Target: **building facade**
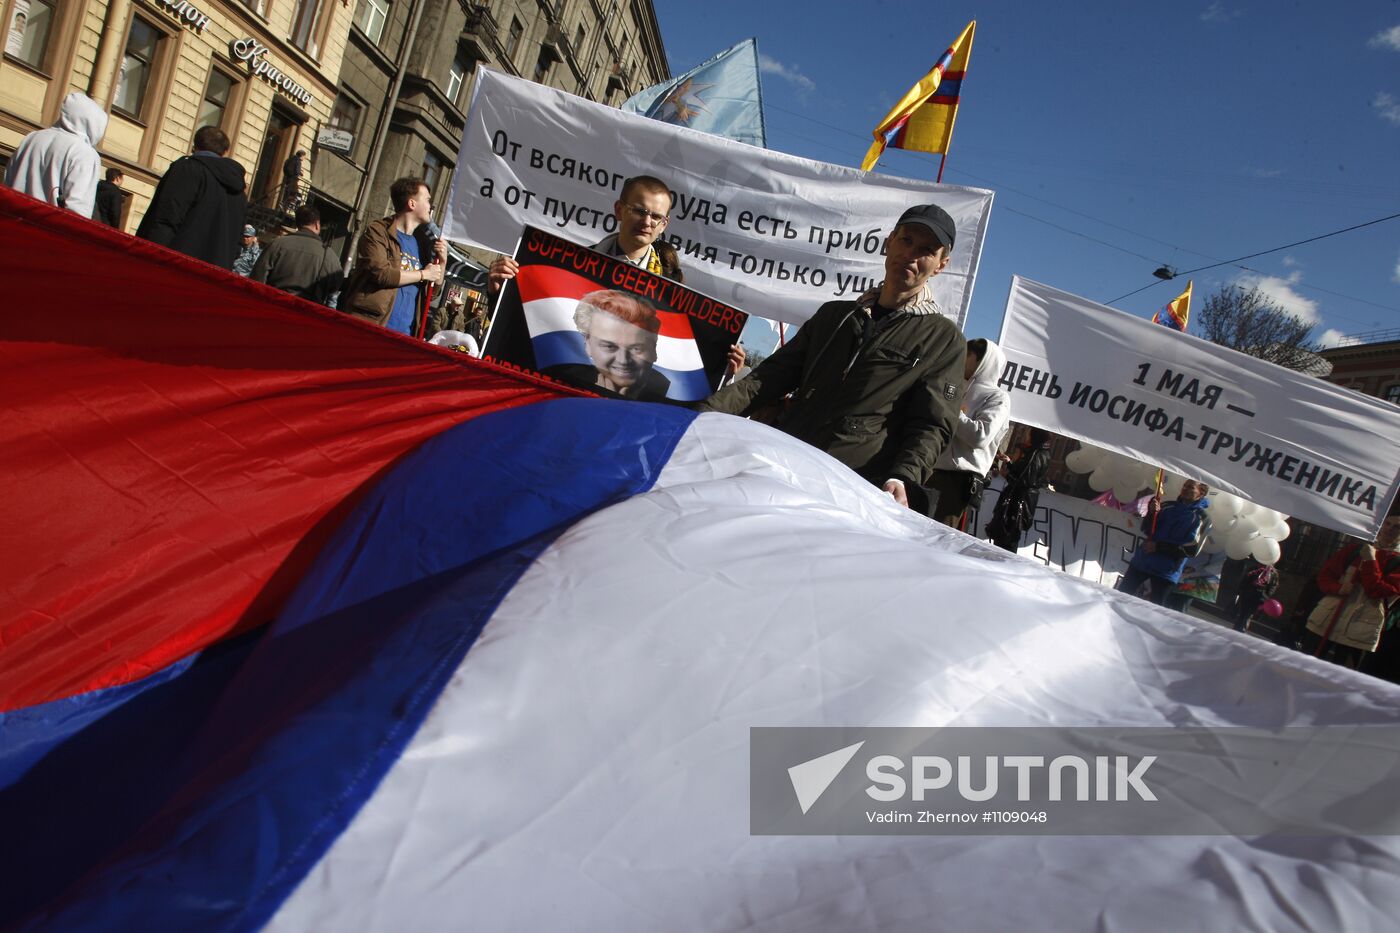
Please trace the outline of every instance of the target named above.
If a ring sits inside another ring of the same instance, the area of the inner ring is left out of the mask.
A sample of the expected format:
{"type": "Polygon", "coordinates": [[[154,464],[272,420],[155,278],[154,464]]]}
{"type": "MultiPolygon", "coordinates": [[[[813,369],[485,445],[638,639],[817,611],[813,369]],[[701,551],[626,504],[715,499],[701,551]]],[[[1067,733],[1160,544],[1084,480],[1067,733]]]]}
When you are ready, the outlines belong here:
{"type": "MultiPolygon", "coordinates": [[[[106,136],[98,147],[107,166],[122,169],[128,193],[122,228],[134,231],[162,174],[173,160],[190,152],[195,130],[204,125],[220,125],[232,142],[231,156],[247,168],[250,200],[263,203],[282,199],[283,164],[297,149],[309,149],[331,115],[353,10],[342,0],[0,0],[0,21],[6,28],[6,46],[0,61],[0,157],[7,159],[26,133],[55,122],[61,102],[70,91],[83,91],[111,114],[106,136]]],[[[275,215],[267,213],[263,226],[271,226],[275,215]]]]}
{"type": "Polygon", "coordinates": [[[432,194],[436,214],[445,208],[477,70],[484,65],[615,106],[640,89],[669,78],[669,70],[651,0],[494,0],[485,3],[460,0],[353,0],[353,19],[332,111],[312,171],[313,187],[347,216],[345,249],[365,222],[392,213],[388,190],[394,179],[408,175],[423,177],[432,194]]]}

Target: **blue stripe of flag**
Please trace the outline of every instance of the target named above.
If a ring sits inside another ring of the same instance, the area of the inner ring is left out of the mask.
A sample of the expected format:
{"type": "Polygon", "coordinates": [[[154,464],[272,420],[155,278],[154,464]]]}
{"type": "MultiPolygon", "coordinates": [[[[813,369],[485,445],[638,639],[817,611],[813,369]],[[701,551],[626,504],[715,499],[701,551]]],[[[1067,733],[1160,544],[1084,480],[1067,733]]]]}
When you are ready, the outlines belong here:
{"type": "MultiPolygon", "coordinates": [[[[117,841],[102,827],[59,822],[61,845],[82,852],[73,876],[57,880],[69,891],[29,918],[34,926],[68,930],[244,930],[264,924],[352,819],[402,752],[511,586],[553,540],[583,516],[648,489],[695,415],[682,409],[651,405],[620,405],[601,399],[564,399],[479,417],[431,439],[382,479],[332,537],[276,622],[239,663],[225,690],[182,709],[198,726],[181,730],[178,760],[150,759],[159,770],[147,775],[164,794],[151,819],[117,841]]],[[[8,863],[24,859],[32,842],[6,821],[8,863]]],[[[66,761],[66,770],[94,783],[104,776],[102,759],[66,761]]],[[[43,800],[42,788],[27,780],[30,800],[61,816],[66,799],[43,800]]],[[[128,735],[139,747],[145,720],[129,716],[128,735]]],[[[42,813],[26,823],[34,833],[46,828],[42,813]]]]}

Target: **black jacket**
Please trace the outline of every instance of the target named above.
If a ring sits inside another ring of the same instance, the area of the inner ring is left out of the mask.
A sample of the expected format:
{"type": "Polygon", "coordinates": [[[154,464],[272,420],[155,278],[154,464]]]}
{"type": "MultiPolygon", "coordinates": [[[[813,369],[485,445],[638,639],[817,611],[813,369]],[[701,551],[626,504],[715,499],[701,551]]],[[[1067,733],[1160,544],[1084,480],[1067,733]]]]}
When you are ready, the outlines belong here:
{"type": "Polygon", "coordinates": [[[234,160],[209,154],[198,154],[177,159],[161,179],[137,232],[137,236],[230,270],[239,254],[247,207],[244,167],[234,160]]]}
{"type": "Polygon", "coordinates": [[[276,239],[263,250],[251,272],[251,278],[311,301],[325,305],[342,288],[343,276],[339,262],[332,251],[325,246],[318,235],[308,230],[299,231],[276,239]]]}
{"type": "Polygon", "coordinates": [[[124,194],[123,190],[117,185],[102,178],[97,183],[94,218],[113,227],[120,228],[124,194]]]}
{"type": "Polygon", "coordinates": [[[788,343],[766,358],[753,372],[700,403],[699,410],[746,415],[795,393],[776,424],[780,429],[825,451],[877,485],[892,477],[924,486],[957,422],[963,390],[966,341],[955,323],[941,314],[927,291],[875,325],[866,309],[878,294],[873,289],[858,300],[825,303],[788,343]]]}

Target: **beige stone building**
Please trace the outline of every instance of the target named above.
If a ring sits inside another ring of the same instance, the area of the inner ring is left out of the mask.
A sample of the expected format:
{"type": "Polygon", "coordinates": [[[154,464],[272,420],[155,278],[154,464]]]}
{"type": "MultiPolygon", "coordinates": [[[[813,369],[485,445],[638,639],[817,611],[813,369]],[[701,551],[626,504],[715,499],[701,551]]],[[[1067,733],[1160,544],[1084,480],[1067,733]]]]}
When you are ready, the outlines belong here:
{"type": "Polygon", "coordinates": [[[354,6],[341,0],[0,0],[0,21],[7,37],[0,61],[0,158],[7,159],[26,133],[54,122],[63,98],[74,89],[92,96],[112,115],[100,148],[105,164],[123,169],[128,198],[123,227],[134,232],[159,178],[173,160],[189,152],[196,128],[219,124],[234,143],[230,155],[246,167],[252,200],[274,199],[283,182],[282,164],[297,149],[311,150],[318,133],[330,117],[354,6]]]}

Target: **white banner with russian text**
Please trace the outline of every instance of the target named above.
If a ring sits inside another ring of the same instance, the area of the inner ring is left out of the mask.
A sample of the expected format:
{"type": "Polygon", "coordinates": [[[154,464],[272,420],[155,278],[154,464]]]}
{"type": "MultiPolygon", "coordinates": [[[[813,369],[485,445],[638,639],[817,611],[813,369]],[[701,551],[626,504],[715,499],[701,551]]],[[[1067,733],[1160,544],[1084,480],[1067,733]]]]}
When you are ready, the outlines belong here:
{"type": "Polygon", "coordinates": [[[1000,342],[1008,360],[1000,384],[1011,393],[1014,419],[1103,447],[1209,484],[1299,519],[1371,539],[1396,494],[1400,459],[1400,407],[1173,330],[1043,284],[1013,276],[1000,342]]]}
{"type": "Polygon", "coordinates": [[[801,324],[827,301],[854,298],[884,278],[883,242],[899,216],[912,205],[934,202],[949,212],[957,225],[956,243],[947,269],[930,281],[940,307],[962,326],[966,319],[994,195],[986,190],[905,179],[804,159],[627,113],[528,81],[482,68],[475,85],[443,227],[446,238],[506,254],[513,253],[524,226],[530,223],[590,247],[617,229],[613,209],[625,178],[648,173],[672,188],[677,198],[664,236],[678,248],[687,286],[762,318],[801,324]]]}

